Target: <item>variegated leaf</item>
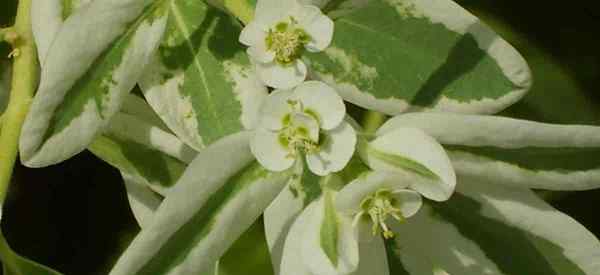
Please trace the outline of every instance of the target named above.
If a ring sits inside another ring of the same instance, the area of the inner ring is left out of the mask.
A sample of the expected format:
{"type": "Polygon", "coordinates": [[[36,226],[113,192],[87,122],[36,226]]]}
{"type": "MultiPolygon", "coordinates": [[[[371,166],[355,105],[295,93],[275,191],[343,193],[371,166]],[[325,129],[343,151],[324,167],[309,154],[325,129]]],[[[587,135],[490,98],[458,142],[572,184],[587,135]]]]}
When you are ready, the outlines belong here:
{"type": "Polygon", "coordinates": [[[372,0],[367,3],[359,3],[362,7],[343,15],[335,21],[335,32],[332,45],[322,53],[312,54],[308,57],[314,77],[335,86],[344,99],[363,107],[392,115],[398,114],[407,110],[429,110],[468,113],[495,113],[519,100],[531,85],[529,69],[524,59],[511,46],[475,17],[450,0],[372,0]]]}
{"type": "Polygon", "coordinates": [[[255,77],[243,47],[237,40],[241,29],[239,23],[223,12],[206,4],[202,1],[190,0],[170,1],[168,7],[169,19],[166,33],[157,53],[152,60],[140,82],[146,98],[159,115],[180,138],[195,149],[200,149],[222,137],[246,129],[252,128],[256,122],[260,104],[267,94],[267,88],[255,77]]]}
{"type": "Polygon", "coordinates": [[[148,227],[152,220],[155,212],[164,198],[148,187],[146,181],[139,177],[127,174],[128,173],[121,172],[122,177],[126,188],[129,204],[133,214],[141,229],[148,227]]]}
{"type": "Polygon", "coordinates": [[[110,128],[102,135],[97,137],[88,148],[97,156],[117,168],[123,173],[136,178],[149,186],[158,193],[165,195],[180,177],[189,162],[196,154],[193,150],[185,145],[175,136],[163,130],[136,117],[127,114],[119,113],[113,118],[110,128]]]}
{"type": "Polygon", "coordinates": [[[492,274],[567,275],[593,275],[600,274],[600,266],[597,260],[600,255],[600,243],[596,237],[573,219],[561,213],[541,200],[531,190],[487,184],[485,181],[474,182],[462,180],[458,186],[458,193],[448,202],[434,203],[424,207],[418,215],[395,227],[398,237],[395,244],[388,247],[393,274],[432,274],[433,270],[439,273],[471,275],[492,274]]]}
{"type": "Polygon", "coordinates": [[[555,190],[586,190],[600,187],[600,127],[579,125],[557,125],[499,117],[451,114],[436,114],[416,113],[397,116],[383,125],[377,133],[384,133],[400,127],[413,127],[422,129],[445,146],[456,172],[462,176],[497,183],[532,188],[555,190]]]}
{"type": "Polygon", "coordinates": [[[44,67],[47,54],[55,37],[61,28],[65,20],[81,6],[92,0],[32,0],[31,15],[31,23],[37,50],[38,52],[38,58],[41,66],[44,67]]]}
{"type": "Polygon", "coordinates": [[[110,274],[114,275],[125,274],[195,274],[208,270],[214,263],[245,230],[255,221],[283,187],[289,176],[285,174],[267,172],[254,161],[248,145],[250,134],[246,131],[222,139],[202,151],[189,167],[158,209],[150,226],[142,230],[116,264],[110,274]]]}
{"type": "Polygon", "coordinates": [[[47,52],[38,90],[23,128],[20,144],[21,161],[27,166],[36,167],[46,166],[64,160],[85,149],[119,109],[125,96],[134,86],[149,58],[153,54],[164,31],[167,17],[165,6],[166,0],[155,1],[149,4],[146,0],[98,0],[83,6],[65,20],[47,52]]]}

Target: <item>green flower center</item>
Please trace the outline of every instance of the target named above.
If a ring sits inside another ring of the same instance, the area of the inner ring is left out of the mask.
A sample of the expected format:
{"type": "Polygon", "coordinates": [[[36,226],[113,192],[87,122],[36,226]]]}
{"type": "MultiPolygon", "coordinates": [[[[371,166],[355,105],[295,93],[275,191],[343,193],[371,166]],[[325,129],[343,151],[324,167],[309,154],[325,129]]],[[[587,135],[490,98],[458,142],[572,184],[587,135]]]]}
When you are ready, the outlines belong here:
{"type": "Polygon", "coordinates": [[[298,153],[312,154],[319,151],[320,141],[324,140],[319,130],[319,125],[318,118],[315,113],[303,107],[302,102],[294,100],[289,100],[288,103],[292,112],[285,115],[282,119],[283,128],[279,132],[279,141],[281,145],[288,149],[289,153],[288,157],[292,158],[296,158],[298,153]]]}
{"type": "Polygon", "coordinates": [[[282,129],[279,134],[279,140],[282,145],[287,148],[289,152],[288,157],[291,158],[296,158],[299,151],[300,152],[310,154],[318,152],[319,148],[319,144],[318,140],[314,140],[309,137],[309,130],[305,127],[300,126],[296,127],[291,125],[282,129]]]}
{"type": "Polygon", "coordinates": [[[292,17],[289,22],[279,22],[274,28],[270,30],[266,38],[267,49],[271,51],[275,52],[275,60],[282,65],[289,65],[302,56],[306,44],[310,41],[310,36],[302,29],[297,27],[297,21],[292,17]]]}
{"type": "Polygon", "coordinates": [[[374,235],[380,234],[382,233],[384,238],[388,239],[394,237],[394,233],[390,230],[386,223],[389,216],[399,221],[404,220],[401,210],[394,206],[397,202],[392,196],[392,193],[386,189],[381,189],[374,194],[367,197],[361,203],[361,207],[362,211],[358,214],[358,218],[364,215],[368,215],[373,223],[372,231],[374,235]]]}

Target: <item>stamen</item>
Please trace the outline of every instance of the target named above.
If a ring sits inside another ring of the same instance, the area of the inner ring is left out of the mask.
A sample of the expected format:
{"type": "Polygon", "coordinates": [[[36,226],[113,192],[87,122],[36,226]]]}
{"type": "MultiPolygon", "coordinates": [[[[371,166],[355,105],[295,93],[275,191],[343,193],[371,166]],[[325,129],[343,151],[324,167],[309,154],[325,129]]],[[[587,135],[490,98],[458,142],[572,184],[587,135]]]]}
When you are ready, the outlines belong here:
{"type": "Polygon", "coordinates": [[[391,191],[384,189],[382,189],[364,199],[361,204],[362,211],[358,213],[355,218],[355,222],[367,212],[373,224],[372,229],[374,236],[381,233],[385,239],[393,238],[396,235],[391,231],[386,223],[388,216],[390,216],[398,221],[404,221],[401,210],[393,205],[394,200],[391,196],[391,191]]]}
{"type": "Polygon", "coordinates": [[[289,22],[279,22],[273,29],[269,30],[266,40],[267,49],[271,51],[275,52],[275,58],[277,62],[283,65],[290,65],[297,59],[301,57],[304,47],[310,40],[310,36],[302,29],[297,27],[297,21],[292,17],[290,17],[289,22]]]}

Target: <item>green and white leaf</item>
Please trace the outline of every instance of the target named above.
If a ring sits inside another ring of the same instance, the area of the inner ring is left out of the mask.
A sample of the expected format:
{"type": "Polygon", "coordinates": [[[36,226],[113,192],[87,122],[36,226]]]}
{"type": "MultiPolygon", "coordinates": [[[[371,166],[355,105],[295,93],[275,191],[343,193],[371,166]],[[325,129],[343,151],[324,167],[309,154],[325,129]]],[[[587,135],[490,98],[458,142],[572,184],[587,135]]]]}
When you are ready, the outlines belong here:
{"type": "Polygon", "coordinates": [[[456,175],[451,163],[444,149],[436,140],[419,129],[406,127],[404,128],[397,128],[392,131],[379,134],[373,141],[359,145],[359,152],[364,162],[373,170],[391,172],[400,176],[399,180],[410,182],[410,188],[435,201],[443,201],[448,199],[454,191],[456,183],[456,175]]]}
{"type": "Polygon", "coordinates": [[[320,182],[321,178],[311,173],[311,171],[303,166],[301,176],[295,176],[290,179],[286,186],[264,212],[264,222],[265,234],[273,266],[274,274],[279,274],[285,241],[292,225],[296,219],[309,204],[320,197],[321,193],[321,189],[320,182]]]}
{"type": "Polygon", "coordinates": [[[303,262],[313,274],[319,275],[334,274],[350,274],[358,268],[359,261],[358,232],[352,225],[352,221],[349,217],[342,215],[338,215],[335,205],[334,198],[334,193],[330,191],[325,191],[320,199],[313,203],[317,205],[316,207],[306,211],[310,212],[310,216],[304,225],[303,240],[301,248],[301,258],[303,262]]]}
{"type": "Polygon", "coordinates": [[[289,178],[287,174],[267,172],[255,162],[249,148],[250,133],[242,132],[222,139],[202,151],[189,167],[158,209],[150,226],[142,230],[117,262],[110,274],[114,275],[127,274],[197,274],[211,268],[214,264],[231,245],[261,214],[282,189],[289,178]]]}
{"type": "Polygon", "coordinates": [[[92,1],[93,0],[32,0],[31,11],[31,19],[32,29],[38,53],[38,58],[42,67],[44,67],[47,54],[53,41],[66,19],[77,10],[84,5],[92,1]]]}
{"type": "Polygon", "coordinates": [[[431,274],[434,269],[442,270],[450,274],[477,275],[488,274],[569,275],[591,275],[600,274],[600,264],[597,260],[600,255],[600,243],[596,237],[573,219],[553,208],[540,199],[531,190],[495,185],[490,185],[483,181],[474,182],[463,180],[457,185],[458,191],[449,201],[441,203],[433,203],[423,208],[418,215],[402,224],[393,227],[398,234],[395,244],[388,247],[392,274],[431,274]]]}
{"type": "Polygon", "coordinates": [[[194,157],[195,152],[184,144],[175,136],[137,118],[126,114],[120,113],[115,116],[108,131],[95,139],[88,149],[97,156],[126,174],[146,183],[156,192],[165,195],[179,178],[185,169],[190,159],[194,157]]]}
{"type": "Polygon", "coordinates": [[[600,187],[600,127],[580,125],[557,125],[500,117],[451,114],[436,114],[416,113],[397,116],[384,124],[378,132],[382,134],[401,127],[418,127],[435,138],[445,146],[457,173],[464,177],[502,184],[540,189],[559,190],[586,190],[600,187]]]}
{"type": "Polygon", "coordinates": [[[191,0],[169,1],[168,10],[169,18],[164,38],[140,82],[141,87],[147,100],[171,129],[176,134],[189,145],[198,150],[223,137],[241,130],[254,128],[257,122],[259,109],[263,99],[267,96],[267,88],[256,78],[243,47],[238,41],[241,26],[235,19],[214,7],[208,5],[203,1],[191,0]]]}
{"type": "Polygon", "coordinates": [[[164,9],[164,1],[159,1],[149,4],[144,0],[98,0],[83,6],[68,17],[54,38],[46,56],[39,87],[24,125],[20,142],[21,159],[24,164],[31,167],[42,167],[62,161],[85,149],[119,109],[125,97],[134,86],[141,74],[141,70],[154,52],[163,34],[167,15],[164,9]]]}
{"type": "Polygon", "coordinates": [[[335,87],[344,99],[362,107],[392,115],[407,111],[428,110],[464,113],[496,113],[519,100],[529,88],[531,84],[529,67],[519,53],[477,18],[450,0],[373,0],[366,3],[354,3],[361,7],[336,19],[334,37],[331,46],[322,53],[311,54],[306,58],[310,65],[313,77],[326,82],[335,87]]]}
{"type": "Polygon", "coordinates": [[[121,174],[126,188],[129,204],[133,214],[140,227],[143,229],[148,227],[152,221],[155,212],[160,205],[163,199],[164,198],[148,187],[147,183],[144,179],[121,172],[121,174]]]}
{"type": "Polygon", "coordinates": [[[5,237],[0,233],[0,259],[2,263],[2,269],[4,275],[28,275],[32,274],[39,275],[62,275],[58,272],[40,264],[25,258],[19,255],[11,249],[6,241],[5,237]]]}

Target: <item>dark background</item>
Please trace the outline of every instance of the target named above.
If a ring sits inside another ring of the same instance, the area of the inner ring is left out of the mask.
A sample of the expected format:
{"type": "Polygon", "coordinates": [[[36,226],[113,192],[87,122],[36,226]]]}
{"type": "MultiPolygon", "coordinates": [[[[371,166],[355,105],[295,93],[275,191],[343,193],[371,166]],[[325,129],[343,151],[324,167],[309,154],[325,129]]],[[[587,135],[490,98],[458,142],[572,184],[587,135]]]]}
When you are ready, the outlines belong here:
{"type": "MultiPolygon", "coordinates": [[[[43,169],[16,168],[12,186],[5,204],[2,229],[14,250],[23,255],[67,274],[106,274],[110,267],[139,229],[129,209],[124,189],[118,172],[89,153],[85,152],[70,160],[55,166],[43,169]]],[[[559,123],[600,124],[600,3],[576,0],[566,1],[476,0],[457,1],[490,25],[520,51],[528,61],[533,71],[535,84],[529,96],[502,114],[548,122],[559,123]]],[[[576,219],[595,234],[600,237],[600,218],[597,213],[600,202],[600,190],[583,192],[543,193],[554,206],[576,219]]],[[[248,231],[246,240],[239,241],[225,258],[225,262],[240,261],[242,255],[252,255],[251,251],[261,251],[246,261],[265,262],[260,259],[266,257],[263,246],[257,247],[253,241],[261,235],[260,224],[248,231]]],[[[0,26],[7,26],[14,16],[15,0],[0,0],[0,26]]],[[[247,269],[241,272],[235,270],[235,264],[226,264],[231,274],[254,274],[247,269]]],[[[0,59],[8,55],[7,48],[0,45],[0,59]]],[[[256,271],[265,268],[255,264],[256,271]]]]}

